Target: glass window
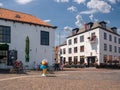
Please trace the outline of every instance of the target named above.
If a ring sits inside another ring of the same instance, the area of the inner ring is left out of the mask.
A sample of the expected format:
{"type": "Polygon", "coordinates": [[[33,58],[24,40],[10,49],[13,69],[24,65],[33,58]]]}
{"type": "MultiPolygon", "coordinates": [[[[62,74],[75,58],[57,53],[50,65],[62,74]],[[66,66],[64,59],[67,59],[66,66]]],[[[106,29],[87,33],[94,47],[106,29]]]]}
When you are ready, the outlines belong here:
{"type": "Polygon", "coordinates": [[[49,32],[45,31],[41,31],[41,45],[49,45],[49,32]]]}
{"type": "Polygon", "coordinates": [[[105,54],[103,59],[105,64],[107,61],[107,55],[106,56],[105,54]]]}
{"type": "Polygon", "coordinates": [[[104,44],[104,50],[107,51],[107,44],[104,44]]]}
{"type": "Polygon", "coordinates": [[[117,43],[117,37],[114,37],[114,42],[117,43]]]}
{"type": "Polygon", "coordinates": [[[74,47],[74,53],[77,53],[77,47],[74,47]]]}
{"type": "Polygon", "coordinates": [[[63,54],[66,54],[66,49],[64,47],[63,52],[63,54]]]}
{"type": "Polygon", "coordinates": [[[80,42],[84,42],[84,36],[82,36],[84,35],[80,36],[80,42]]]}
{"type": "Polygon", "coordinates": [[[84,46],[80,46],[80,52],[84,52],[84,46]]]}
{"type": "Polygon", "coordinates": [[[77,38],[74,38],[74,44],[78,43],[77,42],[77,38]]]}
{"type": "Polygon", "coordinates": [[[0,26],[0,42],[5,43],[10,43],[11,41],[11,28],[7,26],[0,26]]]}
{"type": "Polygon", "coordinates": [[[109,51],[112,51],[112,45],[109,45],[109,51]]]}
{"type": "Polygon", "coordinates": [[[60,54],[62,54],[62,49],[60,49],[60,54]]]}
{"type": "Polygon", "coordinates": [[[76,56],[74,56],[74,64],[76,65],[78,62],[78,57],[76,56]]]}
{"type": "Polygon", "coordinates": [[[72,48],[69,48],[68,51],[69,54],[73,53],[72,52],[72,48]]]}
{"type": "Polygon", "coordinates": [[[84,64],[85,60],[84,61],[84,56],[80,56],[80,64],[84,64]]]}
{"type": "Polygon", "coordinates": [[[68,57],[68,62],[70,66],[72,63],[72,57],[68,57]]]}
{"type": "Polygon", "coordinates": [[[68,41],[68,45],[71,45],[72,43],[71,39],[69,40],[68,41]]]}
{"type": "Polygon", "coordinates": [[[109,41],[112,41],[112,35],[109,35],[109,41]]]}
{"type": "Polygon", "coordinates": [[[114,52],[117,52],[117,46],[114,46],[114,52]]]}
{"type": "Polygon", "coordinates": [[[120,54],[120,47],[118,47],[119,52],[120,54]]]}
{"type": "Polygon", "coordinates": [[[107,33],[104,32],[104,39],[107,40],[107,33]]]}
{"type": "Polygon", "coordinates": [[[120,45],[120,38],[118,38],[118,42],[120,45]]]}

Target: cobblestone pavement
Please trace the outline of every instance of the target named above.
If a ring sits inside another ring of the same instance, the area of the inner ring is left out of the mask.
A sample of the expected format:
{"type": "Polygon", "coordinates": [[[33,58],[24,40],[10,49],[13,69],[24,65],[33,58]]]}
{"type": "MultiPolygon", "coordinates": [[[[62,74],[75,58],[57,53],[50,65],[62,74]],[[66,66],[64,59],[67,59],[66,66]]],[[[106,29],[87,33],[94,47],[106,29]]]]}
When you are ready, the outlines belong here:
{"type": "Polygon", "coordinates": [[[64,69],[64,71],[56,71],[53,73],[52,74],[48,72],[48,76],[46,77],[41,77],[41,71],[31,71],[26,73],[28,74],[0,74],[0,90],[120,90],[120,70],[101,69],[89,68],[72,68],[68,69],[64,69]]]}

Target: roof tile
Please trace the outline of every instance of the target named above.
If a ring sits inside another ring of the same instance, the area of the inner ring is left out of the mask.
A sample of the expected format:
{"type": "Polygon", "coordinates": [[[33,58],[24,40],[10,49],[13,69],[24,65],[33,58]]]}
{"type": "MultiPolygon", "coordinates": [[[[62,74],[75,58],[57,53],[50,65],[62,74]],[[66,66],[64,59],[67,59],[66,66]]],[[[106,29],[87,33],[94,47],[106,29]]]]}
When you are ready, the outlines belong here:
{"type": "Polygon", "coordinates": [[[21,22],[34,24],[41,25],[49,27],[53,27],[53,26],[47,23],[42,20],[41,20],[38,18],[29,14],[27,14],[15,11],[6,9],[4,8],[0,8],[0,19],[7,19],[8,20],[21,22]]]}

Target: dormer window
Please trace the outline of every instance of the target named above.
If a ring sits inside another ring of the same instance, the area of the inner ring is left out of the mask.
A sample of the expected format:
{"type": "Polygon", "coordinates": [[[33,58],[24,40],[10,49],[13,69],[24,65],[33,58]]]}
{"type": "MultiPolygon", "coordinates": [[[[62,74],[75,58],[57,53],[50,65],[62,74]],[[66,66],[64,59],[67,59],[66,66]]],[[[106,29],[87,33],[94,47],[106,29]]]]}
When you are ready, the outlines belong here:
{"type": "Polygon", "coordinates": [[[106,28],[106,24],[108,24],[104,21],[101,21],[99,24],[104,28],[106,28]]]}
{"type": "Polygon", "coordinates": [[[17,18],[21,18],[20,15],[16,14],[15,18],[16,17],[17,18]]]}
{"type": "Polygon", "coordinates": [[[88,30],[92,28],[93,24],[94,23],[90,22],[86,24],[85,25],[85,30],[88,30]]]}

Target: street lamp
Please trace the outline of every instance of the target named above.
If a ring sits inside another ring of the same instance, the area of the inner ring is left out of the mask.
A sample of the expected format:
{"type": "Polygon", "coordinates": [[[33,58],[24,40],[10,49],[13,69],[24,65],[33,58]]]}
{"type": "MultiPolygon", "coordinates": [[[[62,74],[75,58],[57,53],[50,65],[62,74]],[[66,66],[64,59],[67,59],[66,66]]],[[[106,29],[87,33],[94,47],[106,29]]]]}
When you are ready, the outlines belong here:
{"type": "Polygon", "coordinates": [[[59,33],[59,55],[58,53],[59,59],[58,59],[61,63],[63,61],[63,59],[62,61],[63,57],[61,57],[60,47],[61,43],[61,32],[64,31],[72,31],[72,28],[71,28],[67,26],[65,27],[63,28],[65,29],[58,29],[60,30],[59,33]]]}
{"type": "Polygon", "coordinates": [[[61,32],[66,31],[72,31],[72,28],[68,26],[67,26],[62,29],[57,29],[60,30],[59,33],[59,47],[61,43],[61,32]]]}

